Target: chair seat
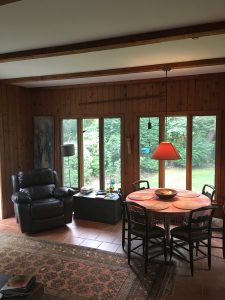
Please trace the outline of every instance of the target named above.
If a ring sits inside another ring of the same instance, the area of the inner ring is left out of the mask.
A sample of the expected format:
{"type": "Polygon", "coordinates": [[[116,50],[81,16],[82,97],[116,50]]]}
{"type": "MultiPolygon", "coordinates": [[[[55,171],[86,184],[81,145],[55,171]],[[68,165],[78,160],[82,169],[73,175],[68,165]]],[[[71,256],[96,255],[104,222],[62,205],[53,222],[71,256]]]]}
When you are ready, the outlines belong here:
{"type": "Polygon", "coordinates": [[[33,219],[42,219],[55,217],[64,214],[64,206],[62,201],[58,199],[54,198],[45,198],[47,199],[42,199],[33,201],[31,207],[31,215],[33,219]]]}
{"type": "Polygon", "coordinates": [[[174,252],[180,259],[190,263],[192,277],[194,273],[194,261],[201,259],[207,258],[208,262],[208,268],[210,271],[211,265],[211,228],[212,218],[216,208],[215,206],[205,206],[200,208],[191,210],[189,214],[188,221],[188,225],[184,226],[179,226],[174,228],[170,230],[171,235],[170,244],[170,261],[174,252]],[[199,245],[203,245],[207,247],[207,253],[199,249],[199,245]],[[184,253],[188,252],[189,254],[189,260],[184,253]],[[194,249],[196,249],[196,253],[194,256],[194,249]],[[197,255],[200,251],[201,256],[197,255]]]}
{"type": "Polygon", "coordinates": [[[142,256],[144,258],[145,268],[145,272],[147,272],[148,263],[149,259],[152,259],[157,257],[163,255],[166,262],[166,255],[167,257],[166,249],[165,230],[159,226],[153,225],[148,221],[150,221],[148,216],[147,209],[143,206],[135,202],[125,202],[125,204],[128,220],[128,249],[127,253],[128,259],[128,264],[130,264],[131,254],[132,253],[136,255],[142,256]],[[142,248],[142,254],[139,250],[139,248],[142,248]]]}
{"type": "MultiPolygon", "coordinates": [[[[149,228],[148,237],[151,238],[156,238],[165,236],[165,230],[162,228],[158,226],[152,226],[149,228]]],[[[137,226],[132,228],[131,233],[137,235],[135,236],[143,237],[141,238],[145,237],[145,232],[142,228],[138,228],[137,226]]]]}
{"type": "MultiPolygon", "coordinates": [[[[178,226],[180,227],[176,227],[171,230],[171,234],[173,237],[181,239],[188,242],[189,240],[189,230],[187,226],[178,226]]],[[[197,231],[197,232],[192,231],[191,237],[192,241],[196,242],[202,240],[208,239],[208,233],[206,232],[201,232],[197,231]]]]}

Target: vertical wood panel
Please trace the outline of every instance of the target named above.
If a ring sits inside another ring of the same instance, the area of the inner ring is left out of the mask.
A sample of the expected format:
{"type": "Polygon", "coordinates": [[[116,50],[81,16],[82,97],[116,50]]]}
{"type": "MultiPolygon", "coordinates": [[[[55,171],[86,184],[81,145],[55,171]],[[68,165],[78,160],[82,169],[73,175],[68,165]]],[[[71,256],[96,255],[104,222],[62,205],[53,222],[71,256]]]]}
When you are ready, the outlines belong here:
{"type": "MultiPolygon", "coordinates": [[[[36,89],[30,90],[18,87],[0,86],[0,110],[2,118],[2,124],[0,133],[2,186],[3,212],[4,217],[12,215],[13,211],[11,200],[11,175],[19,170],[33,167],[33,115],[53,115],[55,122],[55,166],[61,179],[60,142],[60,118],[80,117],[121,116],[123,120],[123,157],[123,183],[125,195],[132,190],[131,183],[138,178],[138,131],[137,115],[145,114],[152,115],[165,115],[165,79],[160,80],[146,80],[133,82],[109,84],[83,87],[47,89],[36,89]],[[81,102],[98,101],[109,99],[108,103],[85,105],[80,105],[81,102]],[[132,154],[128,156],[126,142],[126,137],[131,139],[132,154]],[[144,97],[157,94],[162,95],[157,98],[144,99],[144,97]],[[137,100],[126,101],[136,96],[137,100]],[[113,99],[118,100],[113,103],[113,99]]],[[[217,172],[218,176],[217,193],[221,203],[225,201],[225,139],[223,138],[225,130],[225,74],[214,74],[207,78],[203,76],[188,77],[180,79],[170,78],[168,82],[168,111],[187,114],[201,111],[202,114],[211,110],[221,112],[221,132],[219,136],[217,158],[217,172]]]]}
{"type": "Polygon", "coordinates": [[[5,218],[13,215],[13,205],[11,201],[12,188],[11,179],[11,175],[16,173],[19,170],[33,167],[33,135],[32,112],[32,104],[30,100],[29,91],[25,89],[17,87],[0,86],[0,104],[2,120],[2,124],[1,128],[2,132],[0,136],[1,152],[1,172],[2,176],[1,180],[2,190],[2,210],[3,218],[5,218]]]}

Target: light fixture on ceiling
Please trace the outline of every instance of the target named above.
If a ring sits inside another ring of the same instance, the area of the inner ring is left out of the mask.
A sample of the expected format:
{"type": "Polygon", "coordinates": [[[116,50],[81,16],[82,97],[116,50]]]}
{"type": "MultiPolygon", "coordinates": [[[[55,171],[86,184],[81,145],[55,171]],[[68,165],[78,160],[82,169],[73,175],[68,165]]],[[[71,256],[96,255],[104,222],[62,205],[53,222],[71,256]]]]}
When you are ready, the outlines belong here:
{"type": "MultiPolygon", "coordinates": [[[[177,160],[181,158],[181,157],[176,148],[171,142],[166,141],[162,141],[157,147],[153,153],[151,157],[152,159],[159,160],[177,160]]],[[[165,97],[166,103],[166,112],[165,117],[166,119],[165,134],[167,138],[167,88],[167,74],[170,69],[167,65],[164,69],[164,70],[166,73],[166,93],[165,97]]]]}

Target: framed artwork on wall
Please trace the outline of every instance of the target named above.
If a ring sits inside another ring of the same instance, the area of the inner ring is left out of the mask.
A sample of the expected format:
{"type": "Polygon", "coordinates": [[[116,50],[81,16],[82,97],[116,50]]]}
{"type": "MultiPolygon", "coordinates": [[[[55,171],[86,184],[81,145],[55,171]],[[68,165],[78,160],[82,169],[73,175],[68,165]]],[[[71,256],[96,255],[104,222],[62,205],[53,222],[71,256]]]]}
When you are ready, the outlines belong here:
{"type": "Polygon", "coordinates": [[[53,117],[47,116],[35,116],[34,119],[34,168],[53,168],[54,156],[54,122],[53,117]]]}

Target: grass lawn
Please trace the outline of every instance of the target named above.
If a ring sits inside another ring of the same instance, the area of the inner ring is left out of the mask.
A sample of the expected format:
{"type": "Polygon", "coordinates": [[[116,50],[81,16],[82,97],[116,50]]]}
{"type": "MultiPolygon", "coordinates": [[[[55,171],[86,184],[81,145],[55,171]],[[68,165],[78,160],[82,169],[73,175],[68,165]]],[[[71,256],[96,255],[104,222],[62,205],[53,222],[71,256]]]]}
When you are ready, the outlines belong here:
{"type": "MultiPolygon", "coordinates": [[[[214,179],[215,175],[214,172],[214,168],[210,168],[198,169],[197,168],[192,170],[192,190],[197,192],[201,192],[202,188],[205,183],[212,184],[214,185],[214,179]]],[[[167,169],[166,172],[166,187],[181,188],[186,189],[186,176],[185,169],[175,168],[171,169],[167,169]]],[[[147,175],[146,173],[146,177],[142,176],[142,179],[146,179],[149,180],[151,188],[152,187],[158,187],[158,173],[152,173],[151,176],[147,175]]]]}

